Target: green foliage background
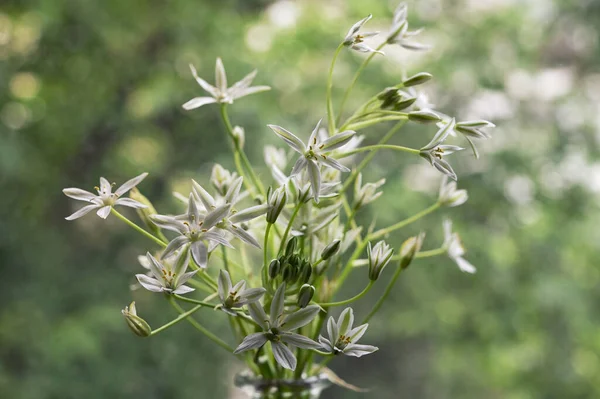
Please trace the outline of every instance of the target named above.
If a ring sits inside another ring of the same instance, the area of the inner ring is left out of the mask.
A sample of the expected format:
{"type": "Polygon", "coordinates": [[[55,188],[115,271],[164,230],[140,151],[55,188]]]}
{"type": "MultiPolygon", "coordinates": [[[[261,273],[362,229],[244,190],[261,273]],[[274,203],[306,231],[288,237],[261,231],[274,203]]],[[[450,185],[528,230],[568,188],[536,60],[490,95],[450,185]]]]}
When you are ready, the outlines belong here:
{"type": "MultiPolygon", "coordinates": [[[[330,1],[142,1],[4,0],[0,6],[0,308],[0,396],[8,398],[221,398],[240,394],[230,389],[232,377],[242,366],[183,324],[151,339],[140,340],[128,331],[119,311],[134,298],[142,315],[157,327],[173,315],[160,297],[128,289],[138,268],[136,258],[149,244],[112,218],[104,222],[91,215],[71,224],[64,220],[74,205],[59,191],[64,187],[92,188],[101,175],[118,182],[144,171],[152,173],[140,187],[159,209],[173,209],[172,189],[187,186],[190,176],[206,182],[214,161],[232,167],[225,135],[214,106],[187,113],[179,105],[201,92],[186,67],[191,61],[210,82],[216,56],[222,56],[231,81],[258,67],[257,84],[271,84],[273,91],[240,100],[231,110],[234,123],[246,127],[247,152],[253,161],[262,165],[262,145],[277,142],[265,125],[276,123],[306,133],[325,114],[324,85],[331,54],[351,23],[373,12],[371,27],[386,31],[395,3],[375,0],[330,1]]],[[[331,388],[324,398],[600,398],[600,346],[599,193],[600,85],[598,39],[600,4],[593,0],[485,1],[424,0],[410,3],[410,25],[427,27],[422,40],[436,47],[426,55],[395,50],[372,63],[355,92],[354,105],[384,87],[397,83],[405,73],[430,72],[436,79],[426,87],[437,108],[462,119],[481,116],[498,124],[477,162],[466,152],[451,160],[471,198],[466,206],[443,211],[454,220],[478,274],[465,276],[446,258],[417,261],[401,278],[390,303],[372,323],[367,337],[383,350],[362,359],[336,359],[331,367],[348,382],[373,389],[367,395],[331,388]]],[[[422,161],[383,152],[369,170],[369,179],[386,177],[385,195],[362,218],[368,222],[375,215],[382,226],[421,210],[435,200],[439,176],[422,161]]],[[[441,240],[441,214],[412,225],[389,241],[397,247],[407,236],[426,229],[431,249],[441,240]]],[[[335,92],[338,96],[364,56],[344,52],[335,75],[335,92]]],[[[406,145],[425,144],[433,131],[411,124],[398,138],[406,145]]],[[[345,294],[360,290],[367,275],[356,270],[345,294]]],[[[227,338],[226,326],[206,316],[204,322],[227,338]]],[[[366,131],[370,143],[383,132],[383,127],[366,131]]],[[[357,312],[368,312],[369,302],[357,307],[357,312]]]]}

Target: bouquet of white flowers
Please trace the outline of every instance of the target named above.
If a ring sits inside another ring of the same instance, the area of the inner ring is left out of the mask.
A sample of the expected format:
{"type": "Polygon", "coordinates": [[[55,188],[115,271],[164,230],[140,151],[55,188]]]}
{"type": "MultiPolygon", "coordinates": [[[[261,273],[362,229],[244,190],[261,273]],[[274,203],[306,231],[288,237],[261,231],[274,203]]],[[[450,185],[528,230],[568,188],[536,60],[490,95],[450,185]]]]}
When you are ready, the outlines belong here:
{"type": "Polygon", "coordinates": [[[445,156],[464,149],[446,142],[451,136],[461,136],[478,156],[473,140],[489,138],[483,128],[494,127],[490,122],[480,120],[460,122],[434,109],[415,88],[431,79],[429,73],[419,73],[375,94],[344,120],[344,107],[357,80],[370,61],[386,47],[397,44],[408,50],[424,50],[429,47],[413,41],[420,30],[409,31],[406,6],[402,3],[396,10],[390,32],[382,43],[374,49],[364,43],[364,39],[378,34],[360,32],[371,15],[353,25],[335,51],[328,74],[326,94],[326,128],[319,120],[311,134],[296,135],[281,126],[267,125],[291,150],[267,146],[264,151],[265,161],[272,173],[272,181],[260,180],[244,150],[245,131],[229,122],[228,107],[241,97],[269,90],[269,86],[251,86],[256,70],[229,87],[222,60],[217,59],[214,87],[199,76],[191,65],[192,76],[210,96],[194,98],[182,105],[185,110],[192,110],[204,105],[217,103],[230,140],[236,171],[232,172],[217,164],[213,167],[209,189],[192,180],[189,196],[177,195],[186,207],[172,214],[158,214],[151,202],[135,187],[148,175],[144,172],[114,190],[108,180],[101,178],[96,194],[76,188],[63,189],[66,196],[89,203],[66,219],[77,219],[92,211],[105,220],[111,213],[151,240],[154,247],[139,261],[147,271],[136,275],[139,285],[150,292],[162,293],[179,313],[177,318],[154,330],[139,316],[133,302],[121,312],[134,333],[143,337],[155,335],[184,320],[189,321],[204,336],[245,362],[249,371],[239,377],[239,384],[253,387],[256,397],[315,397],[327,380],[342,383],[325,365],[339,355],[359,357],[378,351],[377,347],[360,343],[367,330],[369,321],[385,302],[399,275],[414,259],[447,254],[463,272],[473,273],[476,269],[463,258],[464,250],[457,233],[453,232],[450,221],[444,221],[445,240],[439,248],[422,251],[425,233],[409,238],[396,249],[384,241],[387,235],[441,208],[461,205],[467,201],[467,191],[456,189],[456,175],[445,156]],[[380,150],[399,151],[407,156],[421,156],[444,175],[437,202],[405,220],[378,229],[357,225],[356,216],[366,206],[380,197],[385,180],[369,183],[363,182],[361,172],[380,150]],[[333,70],[338,56],[344,48],[369,54],[355,74],[345,92],[336,119],[331,94],[333,70]],[[388,144],[402,127],[413,122],[437,126],[432,139],[420,149],[388,144]],[[236,341],[229,342],[206,329],[196,313],[204,308],[216,311],[229,322],[236,341]],[[369,313],[356,324],[352,303],[362,299],[380,279],[388,285],[369,313]],[[349,299],[333,300],[353,270],[364,274],[365,289],[349,299]],[[376,144],[362,145],[368,135],[368,127],[394,120],[394,125],[376,144]],[[117,205],[135,208],[146,228],[142,228],[116,210],[117,205]],[[255,256],[236,256],[234,250],[241,245],[256,248],[255,256]],[[379,278],[390,263],[391,277],[379,278]],[[337,319],[330,314],[337,307],[344,308],[337,319]]]}

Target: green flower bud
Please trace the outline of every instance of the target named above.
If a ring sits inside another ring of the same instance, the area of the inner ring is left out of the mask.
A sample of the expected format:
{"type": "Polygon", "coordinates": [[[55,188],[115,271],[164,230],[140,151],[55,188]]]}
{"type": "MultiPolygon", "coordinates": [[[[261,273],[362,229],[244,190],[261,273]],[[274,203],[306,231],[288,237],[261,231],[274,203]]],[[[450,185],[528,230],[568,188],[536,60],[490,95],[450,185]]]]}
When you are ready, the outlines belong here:
{"type": "Polygon", "coordinates": [[[410,77],[403,81],[403,86],[405,87],[409,87],[419,85],[424,83],[430,80],[433,76],[431,74],[424,72],[422,72],[410,77]]]}
{"type": "Polygon", "coordinates": [[[286,256],[291,256],[295,250],[296,248],[297,241],[297,237],[293,236],[295,237],[290,238],[286,246],[285,253],[286,256]]]}
{"type": "Polygon", "coordinates": [[[408,116],[409,120],[420,123],[436,123],[442,120],[436,113],[426,110],[422,110],[420,111],[414,111],[409,113],[408,116]]]}
{"type": "Polygon", "coordinates": [[[382,101],[381,107],[382,109],[391,108],[396,102],[400,100],[399,90],[395,88],[388,88],[382,93],[377,96],[378,99],[382,101]]]}
{"type": "Polygon", "coordinates": [[[411,237],[405,241],[402,245],[400,249],[400,254],[401,258],[400,262],[400,266],[402,269],[406,269],[412,261],[415,255],[421,248],[425,237],[425,233],[421,233],[417,236],[411,237]]]}
{"type": "Polygon", "coordinates": [[[338,252],[341,244],[341,240],[337,239],[335,240],[325,247],[321,253],[321,258],[322,260],[326,260],[330,258],[338,252]]]}
{"type": "Polygon", "coordinates": [[[297,305],[301,308],[305,308],[311,301],[315,293],[315,287],[311,285],[307,284],[304,284],[300,289],[298,295],[297,305]]]}
{"type": "Polygon", "coordinates": [[[148,323],[143,319],[137,315],[134,301],[127,308],[127,306],[121,311],[126,320],[127,324],[134,334],[141,337],[147,337],[151,335],[152,330],[148,323]]]}
{"type": "Polygon", "coordinates": [[[396,111],[401,111],[411,106],[417,99],[416,97],[402,97],[401,101],[396,102],[393,108],[396,111]]]}
{"type": "Polygon", "coordinates": [[[282,267],[281,270],[281,276],[283,281],[286,282],[292,277],[293,271],[293,266],[289,263],[286,262],[282,267]]]}
{"type": "Polygon", "coordinates": [[[302,265],[300,269],[300,274],[299,279],[303,284],[308,283],[312,274],[312,266],[309,262],[305,260],[302,265]]]}
{"type": "Polygon", "coordinates": [[[266,218],[267,222],[272,224],[276,222],[286,203],[287,197],[285,186],[282,186],[267,195],[268,199],[268,203],[269,207],[266,214],[266,218]]]}
{"type": "Polygon", "coordinates": [[[243,148],[245,144],[245,130],[241,127],[236,125],[233,129],[232,134],[235,139],[239,144],[239,148],[243,148]]]}
{"type": "Polygon", "coordinates": [[[143,204],[146,205],[146,208],[142,208],[136,209],[137,214],[147,227],[154,235],[158,235],[160,233],[160,229],[150,218],[151,215],[156,215],[157,213],[155,209],[149,199],[142,194],[136,187],[131,189],[130,194],[129,193],[130,198],[143,204]]]}
{"type": "Polygon", "coordinates": [[[276,278],[279,273],[281,269],[281,265],[279,260],[275,259],[270,262],[268,270],[269,277],[272,279],[276,278]]]}

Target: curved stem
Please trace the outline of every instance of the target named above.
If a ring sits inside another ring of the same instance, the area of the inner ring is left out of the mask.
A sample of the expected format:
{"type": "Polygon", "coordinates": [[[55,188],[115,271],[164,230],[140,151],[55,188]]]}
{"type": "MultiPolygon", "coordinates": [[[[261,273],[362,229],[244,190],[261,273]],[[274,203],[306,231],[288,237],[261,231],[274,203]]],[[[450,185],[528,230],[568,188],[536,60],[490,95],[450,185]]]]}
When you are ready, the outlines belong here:
{"type": "Polygon", "coordinates": [[[406,152],[417,155],[421,152],[419,150],[397,145],[379,144],[375,144],[377,145],[372,145],[358,148],[344,153],[339,154],[336,158],[339,159],[347,157],[361,152],[375,150],[384,149],[388,149],[398,151],[406,152]]]}
{"type": "Polygon", "coordinates": [[[443,247],[442,247],[435,249],[426,251],[422,251],[415,254],[415,258],[424,258],[442,255],[446,253],[447,252],[447,248],[443,247]]]}
{"type": "MultiPolygon", "coordinates": [[[[351,82],[349,86],[346,90],[343,97],[342,101],[340,105],[339,114],[337,120],[338,125],[343,114],[344,108],[349,96],[360,76],[363,71],[372,59],[377,53],[373,51],[363,62],[357,70],[353,77],[351,82]]],[[[376,48],[376,52],[382,49],[387,43],[385,41],[376,48]]]]}
{"type": "Polygon", "coordinates": [[[304,203],[302,202],[298,202],[291,216],[285,231],[282,237],[279,250],[278,253],[281,254],[286,244],[287,238],[288,236],[294,221],[298,214],[301,208],[304,203]]]}
{"type": "Polygon", "coordinates": [[[152,330],[152,331],[150,335],[152,336],[157,334],[171,327],[176,324],[185,319],[203,307],[205,307],[201,305],[198,305],[186,312],[181,314],[175,319],[168,323],[167,323],[160,327],[156,329],[152,330]]]}
{"type": "Polygon", "coordinates": [[[353,302],[361,298],[367,293],[368,293],[374,284],[374,280],[370,280],[368,284],[363,291],[351,298],[341,301],[326,303],[320,303],[319,305],[324,308],[328,307],[339,306],[345,305],[353,302]]]}
{"type": "Polygon", "coordinates": [[[436,201],[436,203],[416,214],[408,218],[386,228],[381,229],[375,232],[368,235],[368,239],[372,240],[383,236],[393,231],[401,228],[429,214],[436,210],[440,207],[440,203],[436,201]]]}
{"type": "Polygon", "coordinates": [[[332,98],[332,80],[333,72],[336,60],[341,50],[345,46],[341,42],[335,51],[329,70],[327,83],[326,102],[327,107],[328,127],[329,133],[331,137],[335,132],[335,118],[333,109],[332,98]]]}
{"type": "MultiPolygon", "coordinates": [[[[212,341],[224,349],[231,353],[235,350],[233,348],[214,334],[212,333],[200,324],[194,319],[190,317],[187,317],[186,320],[192,324],[195,328],[212,341]]],[[[169,301],[172,306],[180,313],[185,313],[185,312],[174,299],[173,297],[169,297],[169,301]]]]}
{"type": "Polygon", "coordinates": [[[363,321],[362,324],[367,323],[378,310],[379,310],[383,303],[387,298],[399,276],[403,269],[401,267],[399,262],[397,268],[397,269],[385,290],[383,294],[376,303],[371,311],[363,321]]]}
{"type": "Polygon", "coordinates": [[[173,297],[181,301],[199,305],[206,307],[213,308],[218,305],[217,304],[213,304],[206,302],[189,298],[176,294],[172,294],[173,297]]]}
{"type": "Polygon", "coordinates": [[[111,207],[111,212],[121,220],[136,230],[162,247],[166,247],[168,243],[166,243],[157,237],[148,232],[139,226],[111,207]]]}
{"type": "Polygon", "coordinates": [[[233,133],[233,128],[227,112],[227,105],[223,103],[220,108],[221,116],[226,127],[226,129],[233,143],[234,149],[234,158],[238,172],[241,176],[245,175],[242,167],[239,162],[240,158],[249,175],[250,179],[257,190],[263,195],[265,194],[264,188],[255,173],[244,151],[241,147],[238,138],[235,137],[233,133]]]}
{"type": "Polygon", "coordinates": [[[407,116],[399,115],[389,115],[370,119],[362,122],[358,122],[348,123],[344,124],[339,130],[355,130],[355,131],[377,124],[382,122],[400,120],[407,120],[408,118],[407,116]]]}

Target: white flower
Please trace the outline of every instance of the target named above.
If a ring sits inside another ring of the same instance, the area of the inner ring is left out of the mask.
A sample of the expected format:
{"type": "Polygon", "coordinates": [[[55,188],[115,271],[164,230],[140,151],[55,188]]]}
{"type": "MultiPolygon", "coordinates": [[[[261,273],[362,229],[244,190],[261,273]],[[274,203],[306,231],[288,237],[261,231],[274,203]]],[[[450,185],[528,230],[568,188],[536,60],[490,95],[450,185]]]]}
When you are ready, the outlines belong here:
{"type": "Polygon", "coordinates": [[[220,196],[225,196],[230,187],[234,184],[235,181],[238,177],[237,173],[233,172],[233,173],[228,170],[224,168],[219,164],[215,164],[213,167],[210,179],[210,182],[217,191],[220,196]]]}
{"type": "Polygon", "coordinates": [[[463,189],[457,191],[457,183],[454,181],[449,181],[448,176],[444,175],[441,183],[439,192],[438,201],[442,206],[455,207],[463,204],[467,201],[468,197],[467,191],[463,189]]]}
{"type": "Polygon", "coordinates": [[[355,181],[354,190],[354,205],[356,209],[374,201],[384,193],[382,191],[378,192],[376,191],[385,183],[385,179],[381,179],[374,183],[366,183],[363,187],[362,182],[362,175],[363,174],[359,173],[355,181]]]}
{"type": "Polygon", "coordinates": [[[154,278],[148,276],[144,274],[137,274],[136,277],[141,285],[146,289],[153,292],[163,292],[177,294],[184,294],[193,291],[195,289],[184,285],[198,270],[186,273],[189,262],[189,252],[186,247],[184,250],[180,251],[172,264],[169,262],[161,262],[156,259],[148,252],[146,255],[150,265],[150,270],[154,278]]]}
{"type": "Polygon", "coordinates": [[[281,170],[285,168],[287,164],[287,158],[285,150],[276,147],[271,145],[267,145],[264,149],[264,156],[265,162],[270,168],[274,166],[281,170]]]}
{"type": "Polygon", "coordinates": [[[384,55],[383,51],[378,51],[363,43],[364,39],[370,37],[376,36],[379,32],[371,32],[359,34],[359,31],[365,23],[371,19],[373,15],[369,15],[356,23],[351,27],[343,41],[343,45],[349,47],[355,51],[364,52],[375,52],[384,55]]]}
{"type": "Polygon", "coordinates": [[[333,354],[343,354],[348,356],[359,357],[372,353],[378,350],[376,346],[356,344],[356,343],[364,334],[368,328],[368,324],[363,324],[353,329],[354,317],[352,308],[346,308],[341,314],[336,322],[333,317],[330,317],[327,324],[328,339],[319,335],[319,341],[325,350],[333,354]]]}
{"type": "Polygon", "coordinates": [[[219,274],[218,283],[218,294],[222,304],[221,310],[233,316],[237,316],[237,312],[232,308],[239,308],[250,303],[256,302],[263,296],[266,291],[266,288],[252,288],[246,289],[246,283],[243,279],[234,286],[232,284],[231,278],[228,272],[222,269],[219,274]]]}
{"type": "Polygon", "coordinates": [[[129,180],[122,185],[113,193],[111,184],[103,177],[100,178],[100,187],[95,188],[99,195],[77,188],[69,188],[63,189],[63,193],[67,196],[74,199],[91,203],[85,206],[64,219],[73,220],[81,217],[93,210],[97,210],[97,215],[104,219],[108,217],[113,206],[118,205],[126,206],[134,208],[146,208],[146,205],[129,198],[119,198],[142,181],[148,174],[144,173],[134,178],[129,180]]]}
{"type": "Polygon", "coordinates": [[[158,226],[165,229],[179,233],[167,246],[164,251],[161,258],[164,259],[168,257],[184,245],[189,244],[193,259],[200,267],[207,268],[208,253],[212,248],[207,247],[205,242],[209,242],[212,245],[222,244],[231,247],[231,244],[218,232],[213,229],[229,212],[231,208],[231,204],[227,203],[213,209],[209,212],[204,214],[198,210],[194,196],[191,193],[188,200],[188,209],[186,214],[174,217],[162,215],[155,215],[151,216],[151,220],[158,226]]]}
{"type": "Polygon", "coordinates": [[[446,145],[442,144],[453,129],[455,125],[455,121],[453,117],[449,122],[442,126],[430,142],[425,146],[420,149],[420,156],[427,160],[437,169],[442,173],[450,177],[455,180],[458,178],[449,163],[443,159],[443,156],[451,154],[456,151],[464,150],[463,148],[452,145],[446,145]]]}
{"type": "Polygon", "coordinates": [[[268,317],[260,303],[256,302],[248,304],[248,310],[253,320],[262,328],[263,332],[254,333],[247,336],[233,353],[236,354],[261,347],[270,341],[275,360],[284,368],[294,370],[297,362],[293,353],[285,344],[304,349],[320,349],[321,345],[307,337],[291,332],[311,322],[320,310],[319,306],[311,305],[287,315],[284,314],[285,289],[285,283],[278,288],[273,297],[270,309],[270,313],[268,317]]]}
{"type": "MultiPolygon", "coordinates": [[[[231,184],[225,196],[219,200],[231,205],[215,225],[216,228],[230,233],[241,240],[258,248],[260,248],[259,242],[240,225],[243,223],[265,214],[269,208],[268,204],[257,205],[238,212],[233,207],[238,201],[243,180],[243,177],[237,177],[231,184]]],[[[199,198],[206,209],[210,210],[219,208],[219,201],[212,196],[197,182],[193,181],[193,192],[199,198]]]]}
{"type": "Polygon", "coordinates": [[[379,241],[372,247],[370,242],[368,243],[367,250],[368,257],[369,275],[370,280],[374,281],[378,279],[381,273],[385,267],[390,261],[394,251],[385,241],[379,241]]]}
{"type": "Polygon", "coordinates": [[[444,243],[443,245],[447,252],[447,255],[457,264],[461,271],[469,273],[475,273],[476,269],[473,265],[462,257],[465,253],[465,249],[462,245],[459,235],[452,232],[452,224],[451,220],[447,219],[443,222],[444,234],[444,243]]]}
{"type": "Polygon", "coordinates": [[[431,46],[418,43],[411,41],[411,39],[421,33],[423,29],[419,29],[415,31],[408,31],[408,24],[407,17],[408,7],[403,1],[395,10],[391,29],[387,39],[387,43],[392,44],[398,44],[402,47],[409,50],[427,50],[431,48],[431,46]]]}
{"type": "Polygon", "coordinates": [[[307,146],[296,136],[282,127],[274,125],[267,125],[295,151],[302,155],[295,164],[291,172],[291,176],[298,174],[305,169],[307,170],[311,185],[315,202],[318,202],[319,194],[321,190],[320,164],[345,172],[349,172],[349,169],[330,156],[325,154],[346,145],[356,133],[353,131],[345,131],[323,140],[319,138],[318,133],[321,120],[317,124],[310,137],[307,146]]]}
{"type": "Polygon", "coordinates": [[[182,105],[184,109],[189,110],[201,107],[203,105],[213,103],[226,103],[231,104],[235,100],[244,96],[264,91],[270,90],[270,86],[258,86],[250,87],[252,81],[256,75],[257,71],[255,70],[229,88],[227,86],[227,79],[223,64],[220,58],[217,58],[215,72],[215,86],[211,85],[197,75],[196,69],[190,64],[190,68],[194,77],[198,83],[205,91],[209,93],[212,97],[196,97],[182,105]]]}

